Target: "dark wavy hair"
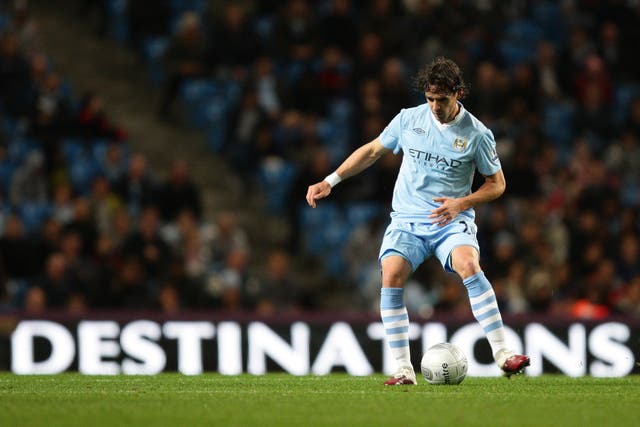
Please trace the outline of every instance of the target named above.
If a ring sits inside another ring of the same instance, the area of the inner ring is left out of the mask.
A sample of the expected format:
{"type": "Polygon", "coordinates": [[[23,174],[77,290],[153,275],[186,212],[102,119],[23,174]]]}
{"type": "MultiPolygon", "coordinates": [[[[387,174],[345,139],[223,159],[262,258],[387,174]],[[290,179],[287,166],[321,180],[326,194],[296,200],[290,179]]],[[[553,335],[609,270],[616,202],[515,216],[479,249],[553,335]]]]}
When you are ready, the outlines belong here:
{"type": "Polygon", "coordinates": [[[435,86],[441,93],[452,94],[461,91],[460,99],[468,93],[468,86],[465,82],[459,67],[455,62],[445,57],[439,56],[434,59],[431,63],[422,68],[414,78],[414,87],[422,93],[427,92],[429,88],[435,86]]]}

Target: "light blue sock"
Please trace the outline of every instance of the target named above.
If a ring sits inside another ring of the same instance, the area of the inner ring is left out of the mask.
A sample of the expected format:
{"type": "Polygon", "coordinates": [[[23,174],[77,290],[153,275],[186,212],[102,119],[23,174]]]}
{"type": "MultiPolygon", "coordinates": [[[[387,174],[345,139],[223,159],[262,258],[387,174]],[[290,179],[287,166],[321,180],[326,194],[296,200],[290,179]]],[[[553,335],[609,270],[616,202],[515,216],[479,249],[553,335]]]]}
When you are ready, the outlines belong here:
{"type": "Polygon", "coordinates": [[[384,287],[381,289],[380,310],[382,322],[385,329],[386,337],[393,355],[398,363],[399,368],[409,368],[413,369],[410,358],[410,353],[409,338],[408,334],[409,330],[409,320],[407,311],[403,301],[404,288],[388,288],[384,287]]]}
{"type": "Polygon", "coordinates": [[[496,297],[492,286],[482,271],[481,271],[463,280],[463,284],[467,289],[473,314],[482,327],[491,347],[494,356],[501,350],[505,349],[505,341],[504,328],[496,297]]]}

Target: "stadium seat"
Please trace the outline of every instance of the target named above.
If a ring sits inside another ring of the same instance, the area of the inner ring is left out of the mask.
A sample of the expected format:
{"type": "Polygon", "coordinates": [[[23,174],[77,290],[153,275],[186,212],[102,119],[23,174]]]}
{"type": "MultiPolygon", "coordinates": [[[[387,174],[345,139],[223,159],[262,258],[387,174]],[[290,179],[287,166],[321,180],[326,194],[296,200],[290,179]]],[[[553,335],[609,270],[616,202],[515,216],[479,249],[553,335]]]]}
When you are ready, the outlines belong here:
{"type": "Polygon", "coordinates": [[[542,31],[536,22],[528,20],[517,20],[508,24],[505,33],[507,39],[520,42],[528,46],[534,46],[542,39],[542,31]]]}
{"type": "Polygon", "coordinates": [[[353,202],[347,204],[345,207],[345,214],[347,222],[352,229],[358,226],[370,221],[384,213],[381,205],[374,202],[353,202]]]}
{"type": "Polygon", "coordinates": [[[565,160],[569,154],[574,136],[574,133],[572,124],[575,113],[575,105],[565,102],[563,103],[549,103],[544,107],[543,118],[543,130],[545,134],[558,148],[561,159],[565,160]]]}
{"type": "Polygon", "coordinates": [[[258,179],[260,185],[266,197],[267,211],[272,214],[283,214],[287,205],[287,200],[293,177],[295,173],[295,168],[293,164],[283,159],[274,156],[266,160],[259,166],[258,179]]]}
{"type": "Polygon", "coordinates": [[[545,39],[553,42],[556,46],[560,46],[566,38],[567,26],[562,14],[561,5],[557,2],[543,0],[530,3],[532,19],[541,30],[545,39]]]}
{"type": "Polygon", "coordinates": [[[157,86],[164,82],[166,77],[165,66],[163,62],[164,57],[169,44],[169,39],[163,36],[146,38],[143,42],[142,51],[143,58],[147,66],[149,77],[152,83],[157,86]]]}
{"type": "Polygon", "coordinates": [[[91,185],[95,177],[96,177],[101,173],[100,166],[94,159],[89,157],[84,160],[75,162],[68,167],[72,185],[77,194],[82,195],[88,194],[91,188],[91,185]]]}
{"type": "Polygon", "coordinates": [[[616,87],[614,94],[615,98],[613,111],[614,119],[617,124],[622,125],[624,121],[629,106],[633,99],[640,96],[640,84],[636,83],[630,83],[628,84],[622,84],[616,87]]]}
{"type": "Polygon", "coordinates": [[[217,82],[212,79],[191,79],[183,83],[181,91],[181,95],[184,102],[188,103],[201,102],[220,93],[221,89],[217,82]]]}
{"type": "Polygon", "coordinates": [[[21,204],[19,208],[20,216],[23,222],[24,227],[27,233],[37,232],[42,224],[52,213],[52,206],[47,202],[26,202],[21,204]]]}
{"type": "Polygon", "coordinates": [[[10,181],[12,177],[15,170],[15,164],[7,158],[3,161],[0,161],[0,186],[2,194],[8,194],[10,185],[10,181]]]}
{"type": "Polygon", "coordinates": [[[528,45],[524,45],[517,41],[507,40],[499,42],[499,50],[508,68],[511,69],[519,63],[530,61],[533,57],[534,53],[528,45]]]}
{"type": "Polygon", "coordinates": [[[64,157],[67,164],[72,164],[81,161],[86,154],[85,144],[78,140],[72,139],[65,139],[62,144],[62,152],[64,157]]]}
{"type": "Polygon", "coordinates": [[[8,145],[7,150],[8,157],[10,161],[17,165],[23,162],[27,155],[31,152],[35,150],[40,150],[40,144],[33,140],[22,138],[15,138],[10,141],[8,145]]]}
{"type": "Polygon", "coordinates": [[[129,41],[129,23],[127,10],[128,10],[128,0],[106,0],[106,10],[108,30],[110,36],[117,41],[124,44],[129,41]]]}

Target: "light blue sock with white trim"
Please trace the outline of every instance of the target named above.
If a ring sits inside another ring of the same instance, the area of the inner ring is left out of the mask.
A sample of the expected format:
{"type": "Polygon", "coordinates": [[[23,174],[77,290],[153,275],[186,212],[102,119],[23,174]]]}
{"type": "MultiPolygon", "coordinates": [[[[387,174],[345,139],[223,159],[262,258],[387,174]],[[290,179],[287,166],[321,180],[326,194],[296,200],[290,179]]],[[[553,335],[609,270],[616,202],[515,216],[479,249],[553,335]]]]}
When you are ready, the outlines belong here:
{"type": "Polygon", "coordinates": [[[409,319],[407,311],[403,301],[404,288],[389,288],[383,287],[381,289],[380,310],[382,322],[385,329],[386,337],[392,353],[398,364],[399,368],[409,368],[413,369],[410,358],[409,333],[409,319]]]}
{"type": "Polygon", "coordinates": [[[491,347],[494,356],[501,350],[506,350],[504,328],[496,297],[492,286],[482,271],[481,271],[463,280],[463,284],[467,289],[473,314],[482,327],[491,347]]]}

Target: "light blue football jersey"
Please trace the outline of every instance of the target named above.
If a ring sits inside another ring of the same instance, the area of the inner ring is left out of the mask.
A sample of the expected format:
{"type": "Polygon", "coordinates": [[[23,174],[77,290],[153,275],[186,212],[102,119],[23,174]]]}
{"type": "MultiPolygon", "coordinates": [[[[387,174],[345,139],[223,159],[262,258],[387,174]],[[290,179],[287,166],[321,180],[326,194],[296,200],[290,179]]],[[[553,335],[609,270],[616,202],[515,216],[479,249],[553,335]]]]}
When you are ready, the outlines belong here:
{"type": "MultiPolygon", "coordinates": [[[[470,194],[475,170],[486,176],[496,174],[501,168],[494,137],[491,131],[460,104],[460,111],[453,121],[443,125],[436,119],[427,103],[413,108],[402,109],[381,133],[379,138],[383,146],[391,150],[396,154],[402,149],[403,159],[395,185],[392,203],[392,218],[408,222],[432,223],[432,219],[428,218],[432,210],[440,205],[432,200],[436,197],[458,198],[470,194]]],[[[476,213],[471,207],[457,216],[473,220],[476,213]]]]}

